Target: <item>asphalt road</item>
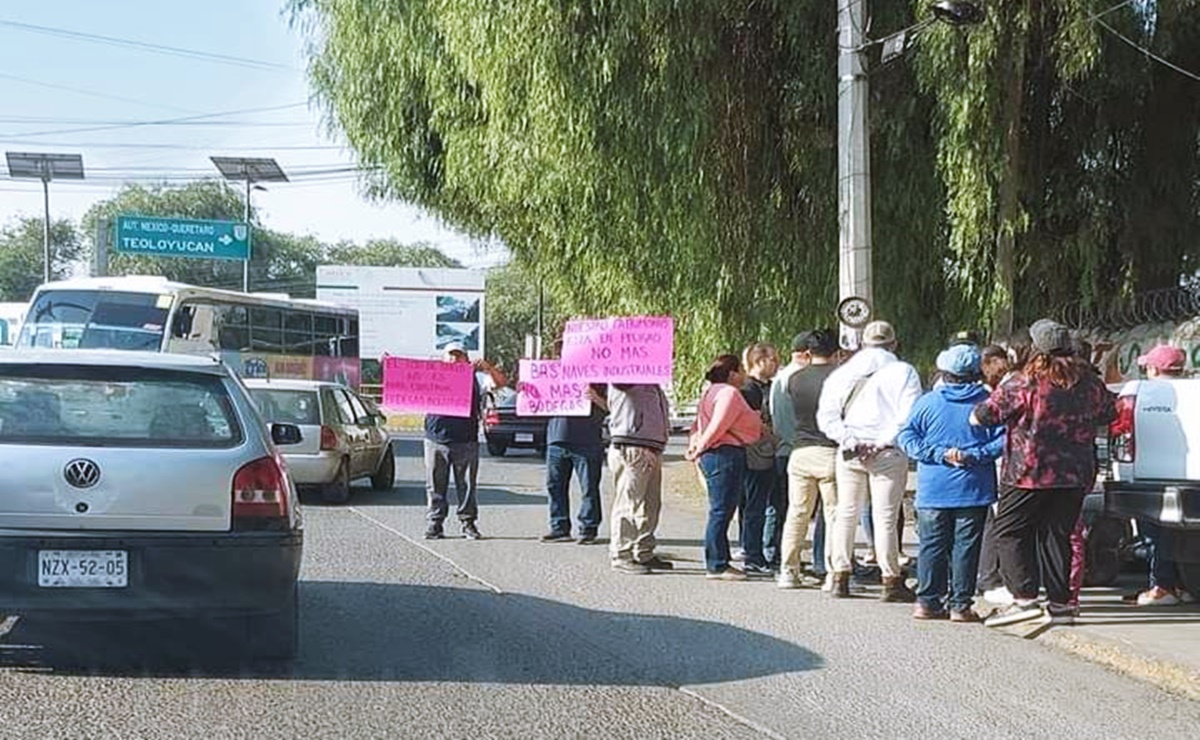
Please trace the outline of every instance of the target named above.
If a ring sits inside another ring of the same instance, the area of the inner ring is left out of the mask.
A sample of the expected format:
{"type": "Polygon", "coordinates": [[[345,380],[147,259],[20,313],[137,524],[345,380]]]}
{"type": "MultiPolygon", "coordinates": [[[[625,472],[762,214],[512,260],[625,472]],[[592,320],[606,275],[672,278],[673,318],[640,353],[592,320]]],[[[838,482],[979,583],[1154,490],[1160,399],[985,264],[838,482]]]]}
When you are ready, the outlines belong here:
{"type": "Polygon", "coordinates": [[[308,505],[303,577],[301,654],[289,669],[202,660],[185,665],[38,667],[32,654],[7,654],[0,672],[0,732],[5,737],[572,737],[595,734],[607,737],[1141,737],[1194,737],[1200,706],[1029,641],[967,625],[913,622],[905,605],[883,605],[868,597],[832,602],[816,591],[780,592],[769,582],[723,583],[704,580],[700,552],[703,512],[694,501],[667,494],[660,550],[678,563],[676,572],[640,578],[609,570],[605,547],[538,543],[547,521],[540,459],[522,451],[481,466],[483,540],[425,541],[419,440],[399,440],[398,488],[385,494],[357,487],[349,506],[308,505]]]}

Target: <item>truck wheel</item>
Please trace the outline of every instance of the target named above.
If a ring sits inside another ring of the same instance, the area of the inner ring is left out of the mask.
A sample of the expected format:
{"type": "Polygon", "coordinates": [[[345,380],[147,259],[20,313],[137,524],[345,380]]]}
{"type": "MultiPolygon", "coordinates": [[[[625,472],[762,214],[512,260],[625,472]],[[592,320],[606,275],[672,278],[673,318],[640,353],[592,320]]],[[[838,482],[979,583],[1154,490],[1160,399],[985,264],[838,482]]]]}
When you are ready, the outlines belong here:
{"type": "Polygon", "coordinates": [[[1183,585],[1187,592],[1194,596],[1200,595],[1200,563],[1194,562],[1178,562],[1177,566],[1183,585]]]}
{"type": "Polygon", "coordinates": [[[1092,524],[1087,534],[1085,560],[1085,586],[1109,586],[1117,580],[1120,574],[1122,542],[1125,536],[1125,521],[1108,518],[1098,518],[1092,524]]]}

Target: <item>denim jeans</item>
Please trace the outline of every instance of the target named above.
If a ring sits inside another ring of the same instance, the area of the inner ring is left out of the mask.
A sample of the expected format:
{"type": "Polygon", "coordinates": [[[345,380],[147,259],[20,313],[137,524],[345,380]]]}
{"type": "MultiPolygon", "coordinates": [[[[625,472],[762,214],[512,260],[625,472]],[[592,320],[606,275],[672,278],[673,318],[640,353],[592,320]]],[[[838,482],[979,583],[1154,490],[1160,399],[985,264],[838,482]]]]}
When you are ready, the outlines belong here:
{"type": "Polygon", "coordinates": [[[1167,590],[1175,590],[1178,585],[1178,580],[1175,563],[1171,558],[1172,541],[1170,530],[1162,527],[1156,523],[1143,520],[1139,520],[1138,525],[1148,544],[1149,584],[1152,588],[1156,586],[1167,590]]]}
{"type": "Polygon", "coordinates": [[[477,477],[479,462],[479,442],[458,442],[445,444],[426,439],[424,445],[427,499],[427,519],[429,523],[440,527],[448,514],[448,492],[450,477],[452,472],[458,501],[457,516],[461,522],[474,522],[478,516],[477,477]]]}
{"type": "Polygon", "coordinates": [[[744,552],[744,562],[749,565],[766,566],[767,562],[764,553],[765,512],[776,483],[774,470],[756,470],[746,469],[743,482],[743,495],[739,506],[740,528],[739,540],[744,552]]]}
{"type": "Polygon", "coordinates": [[[546,484],[550,507],[549,524],[551,532],[567,535],[571,533],[570,508],[570,478],[573,470],[582,492],[582,497],[578,515],[579,534],[596,536],[602,518],[600,488],[604,450],[600,447],[590,449],[566,445],[552,444],[546,448],[546,484]]]}
{"type": "Polygon", "coordinates": [[[775,459],[774,481],[765,510],[763,533],[763,552],[765,560],[772,565],[779,565],[781,558],[781,544],[782,532],[787,518],[788,502],[788,486],[787,469],[789,457],[777,455],[775,459]]]}
{"type": "Polygon", "coordinates": [[[745,462],[745,451],[743,447],[731,445],[723,445],[702,453],[697,461],[705,478],[709,502],[709,510],[705,536],[705,566],[710,573],[717,573],[729,569],[730,551],[728,537],[728,528],[741,497],[746,467],[745,462]]]}
{"type": "Polygon", "coordinates": [[[962,611],[970,608],[975,592],[983,531],[988,506],[938,509],[924,508],[918,510],[919,544],[917,597],[920,603],[930,610],[941,611],[948,605],[951,610],[962,611]]]}

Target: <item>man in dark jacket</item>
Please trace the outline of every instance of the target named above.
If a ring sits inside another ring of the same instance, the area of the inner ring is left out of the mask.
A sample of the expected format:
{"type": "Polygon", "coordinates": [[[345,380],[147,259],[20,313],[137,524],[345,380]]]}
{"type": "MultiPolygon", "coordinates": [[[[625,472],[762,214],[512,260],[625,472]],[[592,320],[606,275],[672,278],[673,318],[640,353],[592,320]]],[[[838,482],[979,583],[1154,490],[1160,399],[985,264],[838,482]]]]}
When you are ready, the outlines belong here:
{"type": "Polygon", "coordinates": [[[603,426],[608,407],[605,395],[605,387],[601,386],[588,386],[587,393],[592,412],[587,416],[557,416],[550,419],[547,426],[546,479],[550,510],[550,531],[541,537],[542,542],[571,542],[570,498],[569,493],[571,473],[574,471],[583,494],[578,515],[580,545],[594,543],[602,517],[600,487],[604,455],[603,442],[603,426]]]}
{"type": "MultiPolygon", "coordinates": [[[[445,536],[443,523],[448,514],[448,490],[450,474],[453,470],[458,503],[457,514],[464,535],[469,539],[480,539],[481,535],[476,525],[478,510],[476,484],[479,461],[479,446],[478,439],[481,403],[481,389],[479,375],[487,378],[489,385],[504,385],[504,375],[481,358],[475,364],[476,375],[472,388],[470,417],[455,417],[430,414],[425,417],[424,453],[427,481],[428,526],[425,535],[425,539],[441,539],[445,536]]],[[[444,350],[444,362],[471,362],[462,344],[450,343],[444,350]]]]}

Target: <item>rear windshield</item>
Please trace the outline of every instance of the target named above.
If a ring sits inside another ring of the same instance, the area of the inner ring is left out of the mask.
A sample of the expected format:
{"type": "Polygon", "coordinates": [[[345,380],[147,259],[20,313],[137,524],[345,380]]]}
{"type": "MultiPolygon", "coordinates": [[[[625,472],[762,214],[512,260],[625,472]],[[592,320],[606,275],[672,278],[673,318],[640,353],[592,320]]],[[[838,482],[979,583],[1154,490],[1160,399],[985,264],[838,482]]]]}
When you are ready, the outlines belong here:
{"type": "Polygon", "coordinates": [[[123,367],[41,365],[0,365],[0,444],[27,444],[186,448],[229,448],[241,443],[243,436],[229,392],[219,377],[187,372],[123,367]]]}
{"type": "Polygon", "coordinates": [[[166,318],[171,301],[170,296],[97,290],[55,290],[39,293],[27,315],[19,344],[23,347],[62,348],[98,348],[126,350],[159,351],[161,345],[166,318]]]}
{"type": "Polygon", "coordinates": [[[300,425],[321,425],[319,404],[317,395],[314,391],[251,389],[250,393],[264,419],[269,422],[290,423],[300,425]]]}

